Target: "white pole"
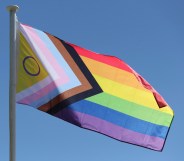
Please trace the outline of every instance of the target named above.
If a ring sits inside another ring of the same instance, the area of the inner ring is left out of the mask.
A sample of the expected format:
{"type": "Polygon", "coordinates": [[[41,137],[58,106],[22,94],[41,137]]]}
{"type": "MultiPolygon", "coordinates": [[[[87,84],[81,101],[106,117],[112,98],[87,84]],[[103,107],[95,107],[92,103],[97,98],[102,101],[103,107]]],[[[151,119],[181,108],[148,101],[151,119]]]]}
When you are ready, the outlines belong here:
{"type": "Polygon", "coordinates": [[[16,11],[17,11],[19,7],[15,5],[10,5],[12,6],[8,6],[7,9],[9,11],[10,15],[10,72],[9,91],[9,121],[10,139],[10,161],[16,161],[16,117],[15,106],[16,88],[16,58],[17,60],[16,51],[16,11]]]}

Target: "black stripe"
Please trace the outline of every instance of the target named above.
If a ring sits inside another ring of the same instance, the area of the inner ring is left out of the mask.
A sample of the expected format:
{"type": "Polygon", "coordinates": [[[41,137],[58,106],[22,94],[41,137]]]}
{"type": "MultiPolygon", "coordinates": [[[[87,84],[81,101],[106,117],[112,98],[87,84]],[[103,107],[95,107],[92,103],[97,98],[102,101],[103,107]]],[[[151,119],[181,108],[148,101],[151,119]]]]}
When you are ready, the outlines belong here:
{"type": "Polygon", "coordinates": [[[73,47],[62,40],[56,37],[57,39],[61,41],[61,42],[64,46],[73,59],[80,69],[81,71],[84,75],[90,84],[91,84],[92,88],[92,89],[82,92],[71,97],[67,99],[60,102],[60,103],[53,107],[48,111],[46,112],[52,115],[56,114],[58,112],[67,106],[71,104],[86,98],[100,93],[103,92],[101,88],[98,84],[95,79],[90,72],[82,60],[79,55],[73,47]]]}

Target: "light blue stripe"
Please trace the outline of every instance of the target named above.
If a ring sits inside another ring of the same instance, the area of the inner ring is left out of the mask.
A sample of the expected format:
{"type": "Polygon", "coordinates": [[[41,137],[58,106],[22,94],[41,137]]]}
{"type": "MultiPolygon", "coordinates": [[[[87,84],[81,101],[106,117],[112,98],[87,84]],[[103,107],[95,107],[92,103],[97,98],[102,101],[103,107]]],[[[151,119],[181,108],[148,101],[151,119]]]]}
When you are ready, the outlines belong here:
{"type": "Polygon", "coordinates": [[[69,82],[65,84],[60,86],[57,88],[56,88],[50,92],[46,95],[42,97],[36,101],[33,102],[29,105],[32,106],[36,108],[37,108],[44,104],[48,102],[55,97],[60,94],[68,90],[77,86],[81,85],[79,82],[78,85],[76,81],[75,84],[75,86],[74,83],[70,83],[74,80],[70,80],[69,82]],[[72,86],[73,84],[74,86],[72,86]]]}
{"type": "MultiPolygon", "coordinates": [[[[43,32],[39,30],[35,29],[34,29],[36,33],[47,47],[52,54],[55,59],[61,67],[65,72],[66,74],[69,78],[69,82],[66,83],[51,91],[42,97],[35,101],[30,104],[30,106],[32,106],[36,108],[48,102],[59,94],[60,94],[68,90],[77,86],[81,85],[80,81],[78,79],[73,72],[63,57],[52,42],[47,35],[43,32]]],[[[62,74],[60,77],[62,78],[62,74]]]]}
{"type": "Polygon", "coordinates": [[[70,67],[65,60],[61,54],[50,39],[45,33],[39,30],[35,29],[33,30],[35,30],[37,34],[47,47],[52,54],[55,59],[62,68],[62,70],[63,68],[66,74],[67,72],[67,76],[71,79],[73,79],[73,83],[75,84],[75,81],[79,81],[78,79],[73,72],[70,67]]]}

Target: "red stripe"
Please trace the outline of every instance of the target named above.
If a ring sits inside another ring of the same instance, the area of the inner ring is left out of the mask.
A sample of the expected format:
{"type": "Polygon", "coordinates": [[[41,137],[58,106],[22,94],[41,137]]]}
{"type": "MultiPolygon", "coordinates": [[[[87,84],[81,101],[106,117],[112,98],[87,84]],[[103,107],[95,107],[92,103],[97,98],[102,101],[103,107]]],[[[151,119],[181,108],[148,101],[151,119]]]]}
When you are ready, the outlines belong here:
{"type": "Polygon", "coordinates": [[[121,69],[129,72],[132,73],[132,69],[124,62],[118,58],[114,56],[105,55],[96,53],[89,50],[87,50],[78,46],[77,46],[73,44],[67,43],[70,45],[76,50],[79,55],[87,57],[101,62],[117,68],[120,68],[121,69]]]}
{"type": "Polygon", "coordinates": [[[80,47],[70,43],[67,43],[70,45],[76,50],[79,55],[87,57],[101,62],[109,65],[126,71],[131,73],[135,76],[142,86],[152,92],[159,107],[161,108],[167,106],[167,104],[165,100],[163,98],[148,82],[140,75],[135,71],[128,65],[124,62],[118,58],[114,56],[104,55],[93,52],[80,47]]]}

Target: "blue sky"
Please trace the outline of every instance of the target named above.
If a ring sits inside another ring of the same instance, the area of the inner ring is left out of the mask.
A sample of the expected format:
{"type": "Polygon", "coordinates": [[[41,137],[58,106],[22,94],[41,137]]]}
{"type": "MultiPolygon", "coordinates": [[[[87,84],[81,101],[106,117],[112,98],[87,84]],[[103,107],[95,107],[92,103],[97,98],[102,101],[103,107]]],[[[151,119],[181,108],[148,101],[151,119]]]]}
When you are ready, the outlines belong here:
{"type": "Polygon", "coordinates": [[[0,84],[0,161],[8,161],[9,159],[8,103],[9,69],[9,14],[6,10],[6,6],[12,4],[17,4],[20,8],[17,15],[21,22],[50,33],[70,42],[99,53],[103,53],[117,56],[125,61],[151,83],[159,93],[163,96],[173,109],[175,113],[175,117],[164,148],[163,152],[157,152],[125,143],[119,142],[110,138],[97,133],[82,129],[36,110],[30,107],[17,104],[16,112],[17,116],[16,128],[17,132],[17,161],[82,161],[135,161],[139,160],[144,161],[165,161],[184,160],[183,148],[184,140],[183,142],[184,127],[182,123],[184,110],[183,106],[184,74],[184,12],[183,8],[184,4],[184,0],[98,0],[91,1],[87,0],[54,0],[50,1],[40,0],[5,0],[0,0],[0,17],[1,21],[0,36],[0,71],[1,75],[0,84]]]}

